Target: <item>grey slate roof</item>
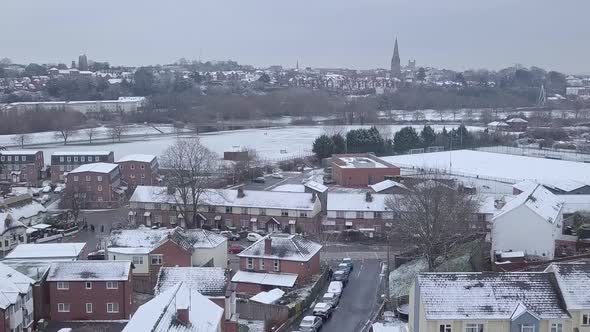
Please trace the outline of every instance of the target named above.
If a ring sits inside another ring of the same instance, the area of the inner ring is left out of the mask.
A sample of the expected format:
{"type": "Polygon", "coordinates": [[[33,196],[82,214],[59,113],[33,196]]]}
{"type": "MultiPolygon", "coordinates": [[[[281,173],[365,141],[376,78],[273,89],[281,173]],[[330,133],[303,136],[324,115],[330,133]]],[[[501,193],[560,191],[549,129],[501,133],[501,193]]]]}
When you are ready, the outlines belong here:
{"type": "Polygon", "coordinates": [[[307,262],[317,253],[321,250],[322,245],[305,238],[300,235],[291,235],[287,234],[273,233],[259,240],[238,254],[239,257],[251,257],[258,258],[262,257],[267,258],[307,262]],[[271,250],[270,254],[265,254],[265,241],[267,238],[271,238],[271,250]]]}
{"type": "Polygon", "coordinates": [[[159,294],[174,286],[179,282],[183,282],[189,288],[197,291],[203,295],[211,297],[216,296],[224,296],[227,279],[224,269],[219,267],[161,267],[155,289],[155,294],[159,294]]]}
{"type": "Polygon", "coordinates": [[[432,320],[447,319],[451,320],[480,319],[509,319],[521,304],[542,319],[557,319],[568,318],[569,316],[560,298],[556,282],[553,274],[541,272],[531,272],[527,273],[424,273],[419,275],[417,280],[420,290],[420,298],[424,306],[426,319],[432,320]]]}
{"type": "Polygon", "coordinates": [[[590,287],[587,286],[590,284],[590,263],[586,262],[577,262],[573,263],[554,263],[548,267],[547,271],[553,272],[556,278],[568,310],[572,310],[590,309],[590,287]]]}
{"type": "Polygon", "coordinates": [[[123,281],[128,280],[129,274],[131,270],[131,261],[69,261],[67,262],[55,262],[51,264],[46,281],[123,281]]]}

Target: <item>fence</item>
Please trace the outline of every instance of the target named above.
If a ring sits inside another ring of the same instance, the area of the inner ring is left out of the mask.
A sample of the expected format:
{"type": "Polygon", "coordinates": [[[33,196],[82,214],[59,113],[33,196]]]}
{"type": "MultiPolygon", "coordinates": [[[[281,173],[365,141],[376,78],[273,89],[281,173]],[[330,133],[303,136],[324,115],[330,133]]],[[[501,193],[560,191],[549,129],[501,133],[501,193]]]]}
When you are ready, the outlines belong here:
{"type": "Polygon", "coordinates": [[[279,324],[289,319],[289,309],[286,305],[266,304],[250,301],[243,302],[239,301],[236,309],[239,314],[240,318],[254,320],[263,320],[268,326],[272,326],[278,323],[279,324]]]}
{"type": "Polygon", "coordinates": [[[498,153],[526,156],[540,158],[555,159],[590,163],[590,153],[581,151],[561,149],[548,149],[528,147],[497,146],[496,146],[492,146],[488,147],[483,147],[475,148],[474,150],[478,151],[498,153]]]}

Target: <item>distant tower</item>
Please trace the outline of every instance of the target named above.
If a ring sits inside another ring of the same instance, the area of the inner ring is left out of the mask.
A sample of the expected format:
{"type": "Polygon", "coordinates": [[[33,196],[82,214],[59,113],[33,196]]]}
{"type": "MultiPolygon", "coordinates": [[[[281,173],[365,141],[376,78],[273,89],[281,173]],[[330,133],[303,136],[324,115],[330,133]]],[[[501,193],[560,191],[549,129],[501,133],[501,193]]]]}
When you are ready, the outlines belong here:
{"type": "Polygon", "coordinates": [[[78,65],[78,69],[81,71],[87,71],[88,69],[88,63],[87,56],[84,54],[79,56],[78,65]]]}
{"type": "Polygon", "coordinates": [[[76,62],[73,60],[72,60],[70,69],[71,68],[72,69],[76,68],[76,62]]]}
{"type": "Polygon", "coordinates": [[[538,98],[537,101],[537,106],[544,107],[546,106],[547,97],[546,96],[546,91],[544,87],[544,85],[541,85],[538,98]]]}
{"type": "Polygon", "coordinates": [[[299,71],[299,64],[298,59],[296,65],[296,70],[299,71]]]}
{"type": "Polygon", "coordinates": [[[395,77],[400,78],[401,76],[401,68],[398,44],[397,38],[395,39],[394,52],[391,61],[391,77],[395,77]]]}

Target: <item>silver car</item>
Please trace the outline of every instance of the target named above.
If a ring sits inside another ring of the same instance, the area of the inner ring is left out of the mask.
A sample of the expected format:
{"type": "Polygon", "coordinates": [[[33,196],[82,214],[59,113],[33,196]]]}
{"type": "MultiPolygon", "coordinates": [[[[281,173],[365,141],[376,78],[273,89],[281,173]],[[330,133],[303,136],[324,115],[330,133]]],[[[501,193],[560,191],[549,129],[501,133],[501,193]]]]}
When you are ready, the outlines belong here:
{"type": "Polygon", "coordinates": [[[315,316],[305,316],[302,320],[299,326],[299,330],[303,332],[315,332],[319,331],[321,327],[323,322],[322,318],[315,316]]]}

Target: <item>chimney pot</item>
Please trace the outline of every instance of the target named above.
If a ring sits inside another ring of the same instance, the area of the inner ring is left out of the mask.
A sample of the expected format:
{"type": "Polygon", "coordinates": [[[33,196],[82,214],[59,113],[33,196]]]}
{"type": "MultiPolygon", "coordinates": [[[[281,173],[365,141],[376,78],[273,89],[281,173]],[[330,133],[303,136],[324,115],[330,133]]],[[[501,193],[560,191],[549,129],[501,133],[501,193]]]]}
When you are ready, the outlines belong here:
{"type": "Polygon", "coordinates": [[[242,198],[245,197],[245,194],[243,189],[242,188],[238,188],[237,191],[237,196],[238,198],[242,198]]]}
{"type": "Polygon", "coordinates": [[[178,308],[176,312],[176,319],[183,324],[187,325],[190,323],[189,318],[189,309],[185,308],[186,309],[182,309],[178,308]]]}

